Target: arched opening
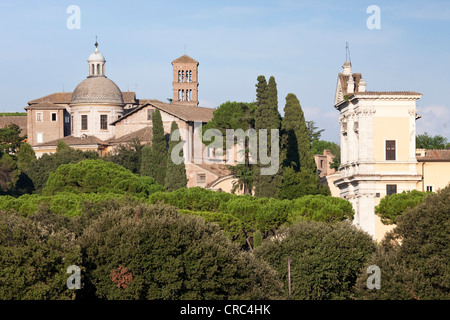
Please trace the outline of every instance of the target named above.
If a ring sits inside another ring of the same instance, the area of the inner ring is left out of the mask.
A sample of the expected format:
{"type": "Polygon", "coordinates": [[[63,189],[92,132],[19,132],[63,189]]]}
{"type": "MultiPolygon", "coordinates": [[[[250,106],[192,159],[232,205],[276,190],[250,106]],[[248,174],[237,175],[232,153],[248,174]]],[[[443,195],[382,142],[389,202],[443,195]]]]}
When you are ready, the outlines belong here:
{"type": "Polygon", "coordinates": [[[91,69],[91,75],[94,75],[95,73],[95,68],[94,64],[91,64],[92,69],[91,67],[92,71],[91,69]]]}
{"type": "Polygon", "coordinates": [[[100,64],[97,64],[97,75],[100,75],[100,64]]]}

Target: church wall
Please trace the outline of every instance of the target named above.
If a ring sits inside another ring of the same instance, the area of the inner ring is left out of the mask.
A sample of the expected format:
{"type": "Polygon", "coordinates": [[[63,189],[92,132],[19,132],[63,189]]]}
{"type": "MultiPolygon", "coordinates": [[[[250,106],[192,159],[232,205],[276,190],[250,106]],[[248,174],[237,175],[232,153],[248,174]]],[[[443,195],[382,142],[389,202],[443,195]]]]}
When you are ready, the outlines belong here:
{"type": "Polygon", "coordinates": [[[123,109],[121,106],[107,105],[96,106],[86,105],[78,105],[71,108],[73,125],[72,135],[75,137],[81,137],[83,134],[96,137],[104,141],[113,138],[115,135],[115,127],[109,124],[118,119],[123,113],[123,109]],[[100,123],[101,115],[107,115],[107,121],[108,125],[106,130],[101,129],[100,123]],[[87,130],[82,130],[82,115],[87,115],[88,123],[87,130]]]}
{"type": "Polygon", "coordinates": [[[47,142],[62,138],[64,137],[64,109],[57,109],[53,110],[49,109],[42,110],[36,109],[28,109],[27,112],[27,131],[28,143],[33,146],[38,144],[47,142]],[[56,121],[52,121],[52,113],[56,113],[56,121]],[[37,113],[40,113],[41,121],[37,121],[37,113]],[[41,141],[38,141],[38,135],[41,135],[42,139],[41,141]]]}
{"type": "Polygon", "coordinates": [[[214,174],[208,170],[206,170],[203,168],[192,163],[190,164],[186,164],[186,173],[188,181],[187,185],[188,189],[190,187],[196,187],[196,186],[205,188],[207,185],[218,179],[218,175],[214,174]],[[200,175],[204,175],[204,179],[203,181],[203,177],[198,176],[200,175]]]}
{"type": "Polygon", "coordinates": [[[155,108],[148,106],[128,116],[119,122],[115,124],[115,138],[117,139],[127,134],[134,132],[143,128],[147,126],[152,126],[152,120],[147,120],[147,110],[150,109],[150,110],[155,108]]]}

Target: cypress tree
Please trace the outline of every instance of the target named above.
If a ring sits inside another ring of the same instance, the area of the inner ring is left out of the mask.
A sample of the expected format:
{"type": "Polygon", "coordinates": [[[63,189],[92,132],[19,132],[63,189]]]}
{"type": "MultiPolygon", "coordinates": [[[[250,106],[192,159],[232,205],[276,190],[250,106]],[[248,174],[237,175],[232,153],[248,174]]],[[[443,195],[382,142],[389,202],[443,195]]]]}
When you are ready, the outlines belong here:
{"type": "Polygon", "coordinates": [[[283,175],[280,189],[277,196],[282,199],[291,199],[303,196],[307,194],[329,194],[328,188],[321,185],[318,175],[317,168],[311,148],[310,136],[303,112],[300,103],[295,94],[289,93],[286,98],[286,104],[284,110],[284,117],[282,121],[282,133],[283,175]]]}
{"type": "Polygon", "coordinates": [[[164,185],[165,181],[167,162],[167,147],[161,115],[160,110],[155,110],[152,117],[152,146],[151,150],[146,149],[144,152],[145,146],[142,151],[141,168],[140,174],[144,176],[149,176],[154,178],[159,184],[164,185]]]}
{"type": "MultiPolygon", "coordinates": [[[[259,136],[261,129],[267,129],[267,135],[268,139],[267,144],[267,152],[272,151],[271,140],[271,129],[280,129],[280,121],[277,102],[277,92],[275,80],[272,76],[270,82],[270,89],[264,76],[260,75],[257,79],[256,90],[257,106],[255,116],[255,128],[259,136]]],[[[279,169],[276,175],[261,175],[261,168],[270,166],[258,163],[255,173],[255,195],[261,197],[275,197],[281,184],[281,178],[279,169]]],[[[278,155],[272,155],[272,157],[279,157],[279,153],[278,155]]],[[[262,148],[258,148],[260,153],[262,148]]]]}
{"type": "Polygon", "coordinates": [[[272,75],[269,79],[268,84],[268,94],[269,104],[274,107],[275,111],[275,112],[278,116],[278,118],[281,124],[281,116],[278,110],[278,96],[277,85],[274,77],[272,75]]]}
{"type": "MultiPolygon", "coordinates": [[[[169,142],[169,147],[167,159],[167,169],[165,179],[165,187],[167,191],[172,191],[176,190],[180,188],[187,187],[187,181],[185,165],[184,161],[179,164],[175,164],[172,160],[171,154],[174,147],[180,142],[176,141],[172,141],[173,131],[178,130],[178,126],[174,120],[171,125],[171,132],[169,142]]],[[[183,151],[182,148],[179,155],[183,158],[183,151]]]]}
{"type": "Polygon", "coordinates": [[[300,103],[295,94],[289,93],[286,97],[286,104],[284,110],[284,117],[282,123],[283,139],[283,148],[285,151],[286,156],[284,160],[284,166],[292,166],[297,172],[301,169],[315,174],[317,173],[317,169],[311,149],[311,143],[304,115],[300,103]]]}

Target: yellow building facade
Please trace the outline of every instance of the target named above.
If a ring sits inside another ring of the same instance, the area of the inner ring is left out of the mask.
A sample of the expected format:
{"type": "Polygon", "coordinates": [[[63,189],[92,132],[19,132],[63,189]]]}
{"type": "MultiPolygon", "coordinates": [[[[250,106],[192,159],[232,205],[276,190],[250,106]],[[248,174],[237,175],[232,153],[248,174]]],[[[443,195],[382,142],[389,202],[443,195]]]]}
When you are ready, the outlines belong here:
{"type": "Polygon", "coordinates": [[[375,212],[375,208],[384,196],[405,191],[414,190],[435,191],[446,186],[450,180],[450,150],[443,150],[438,161],[433,150],[416,150],[416,120],[420,118],[417,113],[416,102],[423,94],[411,91],[384,92],[378,91],[366,91],[366,84],[362,78],[361,74],[352,72],[351,63],[347,61],[338,77],[335,101],[335,108],[339,111],[341,155],[341,165],[338,172],[326,178],[333,195],[346,199],[352,203],[355,213],[354,224],[369,233],[377,240],[381,240],[387,232],[394,227],[383,225],[375,212]]]}

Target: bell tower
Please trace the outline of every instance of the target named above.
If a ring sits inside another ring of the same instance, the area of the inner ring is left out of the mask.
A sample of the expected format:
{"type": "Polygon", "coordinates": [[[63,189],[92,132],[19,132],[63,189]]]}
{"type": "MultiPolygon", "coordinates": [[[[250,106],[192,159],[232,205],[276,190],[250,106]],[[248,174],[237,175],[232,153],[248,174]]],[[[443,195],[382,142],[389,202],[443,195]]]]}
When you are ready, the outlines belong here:
{"type": "Polygon", "coordinates": [[[173,69],[173,102],[179,104],[191,106],[198,106],[198,67],[199,63],[187,55],[184,55],[172,61],[173,69]]]}

